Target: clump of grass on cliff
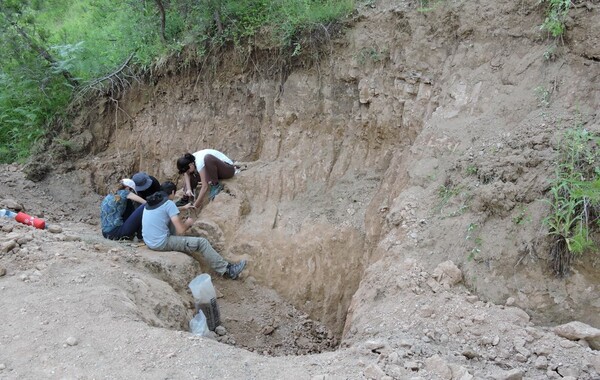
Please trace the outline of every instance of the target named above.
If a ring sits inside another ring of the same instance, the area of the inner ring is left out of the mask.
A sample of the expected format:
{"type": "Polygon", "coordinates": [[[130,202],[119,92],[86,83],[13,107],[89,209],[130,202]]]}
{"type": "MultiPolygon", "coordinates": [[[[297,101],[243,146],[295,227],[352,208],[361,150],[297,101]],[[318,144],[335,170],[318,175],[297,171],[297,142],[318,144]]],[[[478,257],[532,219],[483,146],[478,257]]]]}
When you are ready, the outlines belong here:
{"type": "Polygon", "coordinates": [[[546,18],[541,26],[541,29],[546,31],[555,38],[561,37],[565,31],[565,20],[572,4],[571,0],[540,0],[540,3],[546,4],[547,6],[546,18]]]}
{"type": "Polygon", "coordinates": [[[592,236],[600,231],[600,136],[582,128],[575,128],[566,131],[560,144],[559,153],[559,158],[556,165],[556,174],[551,184],[550,195],[551,214],[544,220],[549,229],[548,233],[552,239],[551,255],[553,270],[558,275],[563,276],[568,273],[573,258],[588,252],[598,252],[598,247],[592,236]]]}

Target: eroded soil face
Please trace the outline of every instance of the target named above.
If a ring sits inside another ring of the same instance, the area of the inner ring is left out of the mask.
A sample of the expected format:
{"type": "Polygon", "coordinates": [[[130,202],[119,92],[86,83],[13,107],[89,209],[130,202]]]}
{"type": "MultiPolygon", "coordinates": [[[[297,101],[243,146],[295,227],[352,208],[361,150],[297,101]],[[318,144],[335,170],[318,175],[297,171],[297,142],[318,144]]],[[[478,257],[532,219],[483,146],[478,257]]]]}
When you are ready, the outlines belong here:
{"type": "Polygon", "coordinates": [[[575,320],[600,328],[598,256],[588,255],[575,262],[570,277],[557,278],[551,274],[542,220],[549,210],[543,200],[553,170],[557,143],[564,129],[579,125],[600,132],[596,109],[600,99],[598,36],[589,33],[599,23],[596,1],[578,2],[571,11],[565,43],[556,46],[538,31],[544,14],[537,0],[521,2],[441,3],[429,11],[418,10],[419,2],[379,1],[360,9],[341,36],[332,37],[328,57],[274,78],[259,71],[243,72],[233,54],[214,76],[198,67],[129,89],[118,103],[101,99],[77,116],[66,139],[74,142],[69,152],[50,142],[28,166],[1,166],[0,207],[24,207],[29,214],[45,217],[56,230],[40,231],[2,219],[1,287],[3,304],[0,337],[9,354],[0,353],[1,376],[14,377],[121,377],[316,378],[488,378],[596,378],[600,369],[593,339],[575,339],[557,335],[550,326],[575,320]],[[121,178],[143,170],[162,180],[179,181],[173,163],[183,152],[214,147],[247,164],[247,169],[225,183],[225,191],[200,212],[192,233],[204,236],[229,260],[248,259],[249,267],[241,281],[216,280],[226,334],[214,339],[196,338],[184,330],[193,313],[187,283],[206,268],[180,253],[154,253],[142,247],[102,240],[98,225],[98,207],[103,195],[121,178]],[[461,273],[460,281],[450,284],[435,270],[450,259],[461,273]],[[292,360],[279,355],[302,355],[292,360]]]}

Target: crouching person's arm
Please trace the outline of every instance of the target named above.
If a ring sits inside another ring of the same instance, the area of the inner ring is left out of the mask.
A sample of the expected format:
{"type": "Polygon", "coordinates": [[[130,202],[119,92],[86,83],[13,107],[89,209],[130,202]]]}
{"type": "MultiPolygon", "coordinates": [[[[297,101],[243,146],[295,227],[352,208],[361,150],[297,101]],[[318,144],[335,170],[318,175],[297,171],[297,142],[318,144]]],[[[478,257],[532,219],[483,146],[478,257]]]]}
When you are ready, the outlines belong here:
{"type": "Polygon", "coordinates": [[[187,230],[194,224],[194,219],[190,217],[186,218],[183,222],[182,219],[178,216],[180,215],[176,215],[171,218],[171,221],[174,226],[176,231],[176,235],[184,235],[187,230]]]}

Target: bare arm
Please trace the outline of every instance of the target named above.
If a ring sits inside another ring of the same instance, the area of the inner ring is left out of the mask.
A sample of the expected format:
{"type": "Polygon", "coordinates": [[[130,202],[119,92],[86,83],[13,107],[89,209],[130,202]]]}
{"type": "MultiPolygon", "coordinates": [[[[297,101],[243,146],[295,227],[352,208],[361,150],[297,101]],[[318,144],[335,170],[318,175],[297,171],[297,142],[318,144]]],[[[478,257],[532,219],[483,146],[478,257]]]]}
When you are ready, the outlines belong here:
{"type": "Polygon", "coordinates": [[[132,200],[141,204],[145,204],[146,202],[146,200],[145,200],[139,196],[132,192],[129,192],[128,196],[127,194],[127,199],[128,199],[132,200]]]}
{"type": "Polygon", "coordinates": [[[188,173],[186,173],[188,172],[184,173],[184,183],[185,195],[192,197],[193,197],[193,190],[195,189],[191,189],[190,177],[188,173]]]}
{"type": "Polygon", "coordinates": [[[203,200],[204,197],[208,190],[209,185],[208,184],[206,172],[204,168],[198,173],[200,174],[201,184],[201,188],[199,193],[196,198],[194,205],[196,208],[200,208],[202,204],[203,200]]]}
{"type": "Polygon", "coordinates": [[[193,209],[195,209],[195,206],[190,203],[189,203],[182,206],[178,207],[178,210],[183,211],[193,209]]]}
{"type": "Polygon", "coordinates": [[[188,217],[185,221],[182,221],[179,216],[180,215],[176,215],[172,217],[171,216],[171,221],[175,227],[176,231],[176,235],[182,235],[193,225],[194,221],[194,219],[188,217]]]}

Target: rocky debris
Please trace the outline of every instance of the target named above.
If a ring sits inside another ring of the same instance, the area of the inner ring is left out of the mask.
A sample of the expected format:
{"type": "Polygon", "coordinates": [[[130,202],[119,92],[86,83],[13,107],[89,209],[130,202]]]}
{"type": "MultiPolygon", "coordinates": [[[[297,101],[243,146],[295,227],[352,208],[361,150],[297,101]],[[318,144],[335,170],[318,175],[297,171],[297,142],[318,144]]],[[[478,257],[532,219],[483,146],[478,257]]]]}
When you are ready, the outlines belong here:
{"type": "Polygon", "coordinates": [[[581,322],[577,321],[573,321],[559,326],[557,326],[553,329],[554,333],[562,337],[575,341],[580,340],[584,340],[588,343],[591,348],[596,350],[600,350],[600,330],[581,322]]]}
{"type": "Polygon", "coordinates": [[[23,205],[15,200],[10,198],[6,198],[1,200],[0,201],[0,208],[4,208],[13,210],[16,212],[23,211],[24,209],[23,205]]]}
{"type": "Polygon", "coordinates": [[[16,241],[17,240],[8,240],[10,241],[6,241],[0,244],[0,252],[3,253],[7,253],[12,250],[16,248],[18,245],[16,241]]]}
{"type": "Polygon", "coordinates": [[[439,283],[446,287],[451,287],[456,285],[462,281],[462,271],[451,261],[446,261],[438,265],[433,272],[432,275],[439,283]]]}
{"type": "Polygon", "coordinates": [[[4,267],[0,267],[0,277],[5,276],[7,272],[5,268],[4,267]]]}
{"type": "Polygon", "coordinates": [[[365,369],[363,373],[366,378],[369,379],[379,380],[383,379],[386,375],[386,374],[377,364],[371,363],[365,369]]]}

